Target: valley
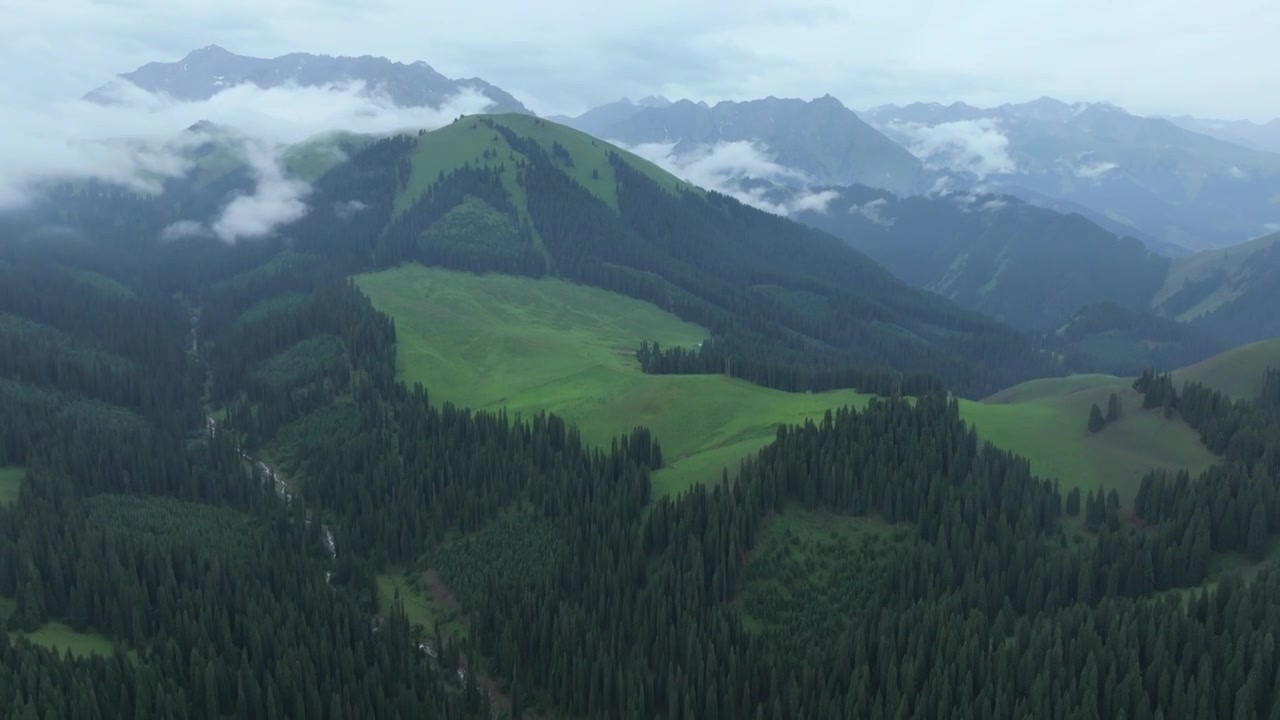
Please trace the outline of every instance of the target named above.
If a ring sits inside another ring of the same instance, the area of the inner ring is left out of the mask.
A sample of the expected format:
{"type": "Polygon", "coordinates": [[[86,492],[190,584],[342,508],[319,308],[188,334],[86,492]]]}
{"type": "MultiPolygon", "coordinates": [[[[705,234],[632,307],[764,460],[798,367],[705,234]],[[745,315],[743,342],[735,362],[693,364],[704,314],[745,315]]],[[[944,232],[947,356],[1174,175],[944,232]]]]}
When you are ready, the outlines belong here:
{"type": "Polygon", "coordinates": [[[38,186],[0,221],[0,718],[445,718],[449,720],[823,718],[1275,718],[1280,702],[1272,637],[1280,635],[1280,327],[1274,313],[1280,257],[1274,235],[1220,250],[1223,238],[1264,226],[1280,160],[1104,104],[894,105],[856,114],[833,96],[702,102],[649,97],[548,119],[485,79],[452,79],[423,62],[301,54],[252,59],[212,45],[117,77],[73,106],[127,118],[144,96],[157,127],[182,117],[164,142],[101,140],[124,154],[38,186]],[[147,165],[141,178],[102,171],[111,161],[147,165]],[[275,133],[236,120],[252,104],[275,133]]]}

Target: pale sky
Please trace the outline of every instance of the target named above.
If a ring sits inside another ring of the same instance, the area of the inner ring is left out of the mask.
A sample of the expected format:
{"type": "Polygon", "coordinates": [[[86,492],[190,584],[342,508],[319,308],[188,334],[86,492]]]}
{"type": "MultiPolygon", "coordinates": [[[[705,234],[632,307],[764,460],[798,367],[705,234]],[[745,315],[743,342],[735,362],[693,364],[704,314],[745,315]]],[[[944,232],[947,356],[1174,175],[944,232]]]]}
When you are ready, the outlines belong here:
{"type": "Polygon", "coordinates": [[[962,100],[981,105],[1053,96],[1068,102],[1107,100],[1138,114],[1189,114],[1263,121],[1280,116],[1280,63],[1275,62],[1274,43],[1280,32],[1280,3],[1273,0],[885,0],[648,0],[637,2],[563,0],[470,2],[411,0],[0,0],[0,77],[8,104],[51,104],[73,98],[150,60],[175,61],[194,48],[216,43],[239,54],[269,57],[296,51],[336,55],[377,55],[404,62],[423,60],[450,77],[478,76],[511,92],[538,114],[574,113],[621,96],[663,95],[707,100],[834,95],[855,110],[891,102],[962,100]]]}

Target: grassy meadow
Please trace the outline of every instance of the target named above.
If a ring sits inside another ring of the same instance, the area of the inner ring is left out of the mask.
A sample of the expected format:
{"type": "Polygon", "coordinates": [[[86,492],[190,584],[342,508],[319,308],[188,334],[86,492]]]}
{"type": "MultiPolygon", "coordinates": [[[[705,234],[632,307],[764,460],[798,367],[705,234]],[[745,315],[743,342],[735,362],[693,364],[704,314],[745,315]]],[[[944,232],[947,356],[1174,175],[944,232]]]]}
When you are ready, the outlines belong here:
{"type": "MultiPolygon", "coordinates": [[[[850,391],[783,393],[722,376],[653,376],[642,373],[633,353],[642,340],[692,347],[705,338],[705,329],[682,321],[651,304],[599,289],[556,280],[475,274],[407,265],[357,278],[358,285],[397,322],[399,371],[407,382],[422,382],[436,399],[467,407],[516,413],[555,412],[578,424],[587,441],[604,444],[638,424],[651,428],[662,445],[667,464],[654,478],[656,494],[674,494],[694,483],[717,478],[726,467],[732,473],[739,461],[771,442],[778,423],[797,423],[842,405],[865,406],[869,396],[850,391]]],[[[1177,419],[1165,419],[1160,411],[1144,411],[1130,380],[1104,374],[1033,380],[979,401],[961,401],[961,412],[985,440],[1028,457],[1035,473],[1059,479],[1065,487],[1117,489],[1125,505],[1130,502],[1144,473],[1154,468],[1185,469],[1197,475],[1215,461],[1193,431],[1177,419]],[[1092,402],[1105,409],[1111,391],[1122,399],[1123,417],[1094,435],[1085,427],[1092,402]]],[[[1242,362],[1265,354],[1244,349],[1233,356],[1206,362],[1196,377],[1245,377],[1242,364],[1265,366],[1261,361],[1242,362]]]]}
{"type": "Polygon", "coordinates": [[[772,440],[779,423],[796,423],[842,405],[864,406],[869,396],[850,391],[807,394],[783,393],[722,376],[655,376],[643,374],[633,354],[643,339],[667,345],[694,346],[707,336],[703,328],[684,322],[648,303],[599,289],[556,280],[473,274],[408,265],[356,278],[377,307],[395,318],[398,335],[397,357],[401,375],[407,382],[422,382],[435,398],[467,407],[529,414],[551,410],[578,424],[586,440],[603,444],[641,424],[650,428],[661,443],[668,466],[655,475],[655,492],[675,493],[692,483],[713,477],[772,440]]]}

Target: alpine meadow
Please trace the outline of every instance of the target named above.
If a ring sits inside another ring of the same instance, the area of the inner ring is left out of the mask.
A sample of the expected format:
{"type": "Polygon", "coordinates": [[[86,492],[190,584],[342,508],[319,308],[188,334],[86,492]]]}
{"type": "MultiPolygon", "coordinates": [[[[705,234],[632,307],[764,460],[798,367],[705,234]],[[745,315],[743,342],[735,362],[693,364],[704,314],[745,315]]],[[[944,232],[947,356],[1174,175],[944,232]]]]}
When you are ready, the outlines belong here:
{"type": "MultiPolygon", "coordinates": [[[[1265,126],[1134,115],[1108,103],[891,104],[856,112],[828,93],[812,100],[744,95],[720,103],[650,96],[544,117],[539,111],[562,98],[531,45],[497,64],[540,92],[511,93],[479,78],[453,79],[423,62],[309,54],[245,57],[208,44],[176,62],[149,62],[64,106],[101,122],[102,137],[62,138],[55,151],[0,155],[0,718],[898,720],[905,718],[1280,720],[1280,258],[1267,198],[1280,197],[1265,126]],[[46,154],[32,178],[16,160],[46,154]]],[[[173,9],[188,24],[217,23],[192,9],[173,9]]]]}

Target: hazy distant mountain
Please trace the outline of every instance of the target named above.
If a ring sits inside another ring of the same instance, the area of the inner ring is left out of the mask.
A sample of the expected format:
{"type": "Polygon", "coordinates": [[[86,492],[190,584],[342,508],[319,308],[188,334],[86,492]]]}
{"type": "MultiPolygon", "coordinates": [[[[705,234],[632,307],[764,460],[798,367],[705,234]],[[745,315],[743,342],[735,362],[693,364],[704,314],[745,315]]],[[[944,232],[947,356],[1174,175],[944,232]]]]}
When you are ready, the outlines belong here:
{"type": "Polygon", "coordinates": [[[1204,252],[1174,261],[1164,285],[1155,295],[1151,304],[1155,310],[1166,316],[1195,325],[1237,344],[1280,336],[1280,277],[1280,232],[1244,244],[1204,252]]]}
{"type": "Polygon", "coordinates": [[[684,100],[669,104],[659,97],[638,103],[619,101],[564,120],[566,124],[603,139],[634,145],[645,143],[672,143],[676,154],[695,152],[721,143],[747,141],[764,145],[772,161],[803,173],[809,181],[828,184],[860,183],[907,193],[923,185],[922,163],[912,154],[868,124],[830,95],[810,101],[773,98],[744,102],[721,102],[714,105],[684,100]]]}
{"type": "Polygon", "coordinates": [[[547,116],[550,121],[565,124],[593,135],[606,132],[614,125],[627,119],[638,112],[648,107],[661,108],[669,106],[673,103],[665,97],[657,96],[649,96],[634,102],[626,98],[591,109],[576,117],[561,115],[547,116]]]}
{"type": "MultiPolygon", "coordinates": [[[[493,112],[529,112],[520,102],[506,92],[478,78],[450,79],[437,72],[423,61],[405,64],[371,56],[343,57],[294,53],[270,59],[236,55],[214,44],[193,51],[179,61],[171,63],[153,62],[117,77],[150,92],[163,93],[180,100],[192,101],[205,100],[225,89],[244,83],[251,83],[264,88],[277,87],[291,82],[306,88],[333,83],[363,81],[368,89],[380,88],[398,105],[404,107],[437,107],[465,88],[477,89],[494,102],[493,112]]],[[[112,87],[109,83],[86,94],[83,99],[106,104],[112,102],[112,87]]]]}
{"type": "Polygon", "coordinates": [[[1054,212],[1006,195],[962,193],[901,198],[882,190],[856,186],[826,189],[831,194],[824,208],[793,212],[792,218],[832,233],[884,265],[905,281],[1025,330],[1049,331],[1086,304],[1107,301],[1130,307],[1145,307],[1164,282],[1171,259],[1153,253],[1136,239],[1116,236],[1080,215],[1054,212]]]}
{"type": "Polygon", "coordinates": [[[1280,153],[1280,118],[1261,124],[1246,120],[1203,119],[1185,115],[1165,117],[1170,121],[1184,128],[1224,140],[1267,152],[1280,153]]]}
{"type": "Polygon", "coordinates": [[[1194,249],[1228,245],[1266,234],[1280,219],[1280,155],[1262,152],[1185,129],[1166,119],[1138,117],[1108,103],[1063,103],[1049,97],[1030,102],[983,109],[961,103],[877,107],[862,114],[868,121],[923,159],[928,166],[949,173],[945,182],[952,187],[982,188],[1069,201],[1156,238],[1194,249]]]}

